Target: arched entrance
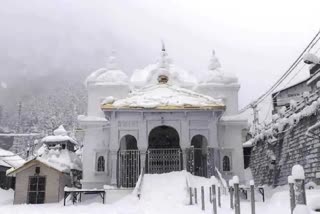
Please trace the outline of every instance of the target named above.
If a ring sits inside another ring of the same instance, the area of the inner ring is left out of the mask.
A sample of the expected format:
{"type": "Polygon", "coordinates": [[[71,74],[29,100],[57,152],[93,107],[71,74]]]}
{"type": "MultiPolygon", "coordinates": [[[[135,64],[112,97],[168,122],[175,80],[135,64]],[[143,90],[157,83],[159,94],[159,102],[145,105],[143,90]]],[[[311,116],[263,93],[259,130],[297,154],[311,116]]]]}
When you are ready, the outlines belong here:
{"type": "Polygon", "coordinates": [[[151,130],[148,139],[148,147],[146,159],[146,173],[163,173],[182,170],[182,152],[180,146],[180,140],[178,132],[173,128],[169,126],[163,126],[159,126],[151,130]]]}
{"type": "Polygon", "coordinates": [[[189,155],[193,156],[191,158],[192,166],[190,171],[195,175],[200,176],[207,177],[208,148],[208,142],[206,137],[202,135],[195,135],[191,140],[191,151],[190,149],[191,154],[189,155]]]}
{"type": "Polygon", "coordinates": [[[138,149],[137,145],[137,141],[135,137],[131,135],[126,135],[121,138],[120,143],[118,154],[118,162],[117,179],[117,183],[118,187],[135,187],[137,181],[139,177],[140,171],[140,152],[138,149]]]}
{"type": "Polygon", "coordinates": [[[206,137],[202,135],[195,135],[191,140],[191,147],[186,150],[187,167],[186,165],[186,167],[188,172],[198,176],[207,177],[213,176],[215,171],[214,156],[214,149],[209,147],[208,146],[208,141],[206,137]]]}

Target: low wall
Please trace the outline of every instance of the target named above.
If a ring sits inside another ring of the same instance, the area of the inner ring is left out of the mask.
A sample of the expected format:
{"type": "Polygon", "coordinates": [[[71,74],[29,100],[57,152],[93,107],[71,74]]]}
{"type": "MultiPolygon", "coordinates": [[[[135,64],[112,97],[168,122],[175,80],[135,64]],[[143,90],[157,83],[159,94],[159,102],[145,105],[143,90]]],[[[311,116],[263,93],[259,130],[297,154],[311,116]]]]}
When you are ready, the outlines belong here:
{"type": "Polygon", "coordinates": [[[298,164],[302,165],[305,168],[306,182],[312,181],[320,185],[320,128],[314,129],[312,133],[315,133],[317,138],[311,138],[306,136],[305,134],[308,128],[320,120],[320,113],[318,110],[316,113],[310,116],[302,118],[297,124],[291,127],[288,124],[285,128],[286,131],[278,135],[276,141],[271,144],[266,140],[259,140],[253,148],[251,153],[250,162],[250,166],[256,184],[262,185],[265,184],[275,186],[287,184],[287,178],[291,173],[291,169],[293,165],[298,164]]]}

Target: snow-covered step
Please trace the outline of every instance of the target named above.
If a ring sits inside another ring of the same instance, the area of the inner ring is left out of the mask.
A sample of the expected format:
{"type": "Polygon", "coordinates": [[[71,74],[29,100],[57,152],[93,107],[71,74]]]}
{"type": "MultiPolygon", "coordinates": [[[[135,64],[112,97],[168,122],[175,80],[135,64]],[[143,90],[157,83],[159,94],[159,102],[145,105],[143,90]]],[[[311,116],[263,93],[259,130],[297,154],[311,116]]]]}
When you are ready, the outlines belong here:
{"type": "Polygon", "coordinates": [[[142,188],[141,193],[141,200],[151,202],[167,201],[180,204],[186,202],[188,194],[187,181],[187,172],[183,171],[178,172],[173,172],[162,174],[145,174],[144,176],[142,188]]]}

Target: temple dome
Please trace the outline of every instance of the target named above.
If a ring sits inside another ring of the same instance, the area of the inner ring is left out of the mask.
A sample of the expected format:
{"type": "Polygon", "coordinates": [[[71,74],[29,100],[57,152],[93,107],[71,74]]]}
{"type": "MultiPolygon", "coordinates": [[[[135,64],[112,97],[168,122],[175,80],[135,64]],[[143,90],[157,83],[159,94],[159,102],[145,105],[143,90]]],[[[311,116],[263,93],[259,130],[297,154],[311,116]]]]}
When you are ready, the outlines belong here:
{"type": "Polygon", "coordinates": [[[172,60],[168,56],[166,51],[163,47],[160,59],[156,63],[148,65],[144,68],[135,70],[132,75],[130,80],[133,86],[137,87],[141,87],[152,84],[157,84],[159,75],[163,75],[168,76],[169,81],[168,84],[176,85],[183,87],[193,87],[197,82],[196,78],[188,71],[181,68],[175,65],[172,60]]]}
{"type": "Polygon", "coordinates": [[[209,64],[208,69],[205,73],[204,72],[203,79],[199,82],[203,84],[205,84],[206,83],[227,85],[230,84],[236,84],[238,83],[238,79],[234,74],[230,73],[228,73],[222,70],[220,62],[218,58],[216,57],[215,52],[213,49],[212,54],[209,64]]]}
{"type": "Polygon", "coordinates": [[[128,83],[128,78],[127,74],[122,71],[119,67],[116,62],[116,59],[114,55],[111,55],[108,60],[107,64],[105,68],[101,68],[95,71],[88,76],[85,82],[86,87],[87,86],[92,84],[95,85],[127,85],[128,83]]]}

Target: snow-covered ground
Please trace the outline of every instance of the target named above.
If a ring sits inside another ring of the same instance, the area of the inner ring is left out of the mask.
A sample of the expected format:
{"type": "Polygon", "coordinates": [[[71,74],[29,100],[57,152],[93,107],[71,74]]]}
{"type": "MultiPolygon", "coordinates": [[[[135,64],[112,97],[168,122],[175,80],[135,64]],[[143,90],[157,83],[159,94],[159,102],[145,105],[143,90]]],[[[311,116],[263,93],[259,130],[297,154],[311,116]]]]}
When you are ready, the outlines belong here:
{"type": "MultiPolygon", "coordinates": [[[[106,204],[101,204],[101,198],[92,198],[76,205],[69,204],[64,207],[63,203],[38,205],[12,205],[13,195],[13,191],[0,190],[0,213],[21,213],[25,214],[34,213],[44,214],[45,213],[75,213],[79,214],[84,213],[131,214],[183,214],[212,214],[212,204],[209,203],[209,197],[207,197],[206,204],[206,212],[201,211],[200,192],[198,194],[198,205],[189,205],[189,198],[187,190],[188,185],[197,187],[202,185],[207,187],[217,181],[214,179],[206,179],[192,176],[188,176],[186,172],[173,172],[168,174],[156,175],[147,175],[144,177],[140,200],[136,197],[135,191],[116,202],[112,203],[107,199],[106,204]]],[[[277,190],[267,190],[267,197],[270,193],[274,193],[272,197],[268,198],[265,203],[261,202],[261,196],[256,194],[257,201],[256,206],[256,214],[281,214],[290,213],[289,204],[289,194],[287,188],[280,188],[277,190]]],[[[320,208],[320,190],[311,190],[307,192],[308,203],[311,208],[320,208]]],[[[222,195],[222,208],[218,208],[218,214],[232,214],[235,212],[229,208],[229,197],[226,195],[222,195]]],[[[243,199],[241,202],[241,213],[246,214],[251,213],[250,208],[250,202],[243,199]]],[[[319,212],[311,212],[311,214],[315,214],[319,212]]],[[[206,191],[206,196],[208,196],[208,191],[206,191]]]]}

